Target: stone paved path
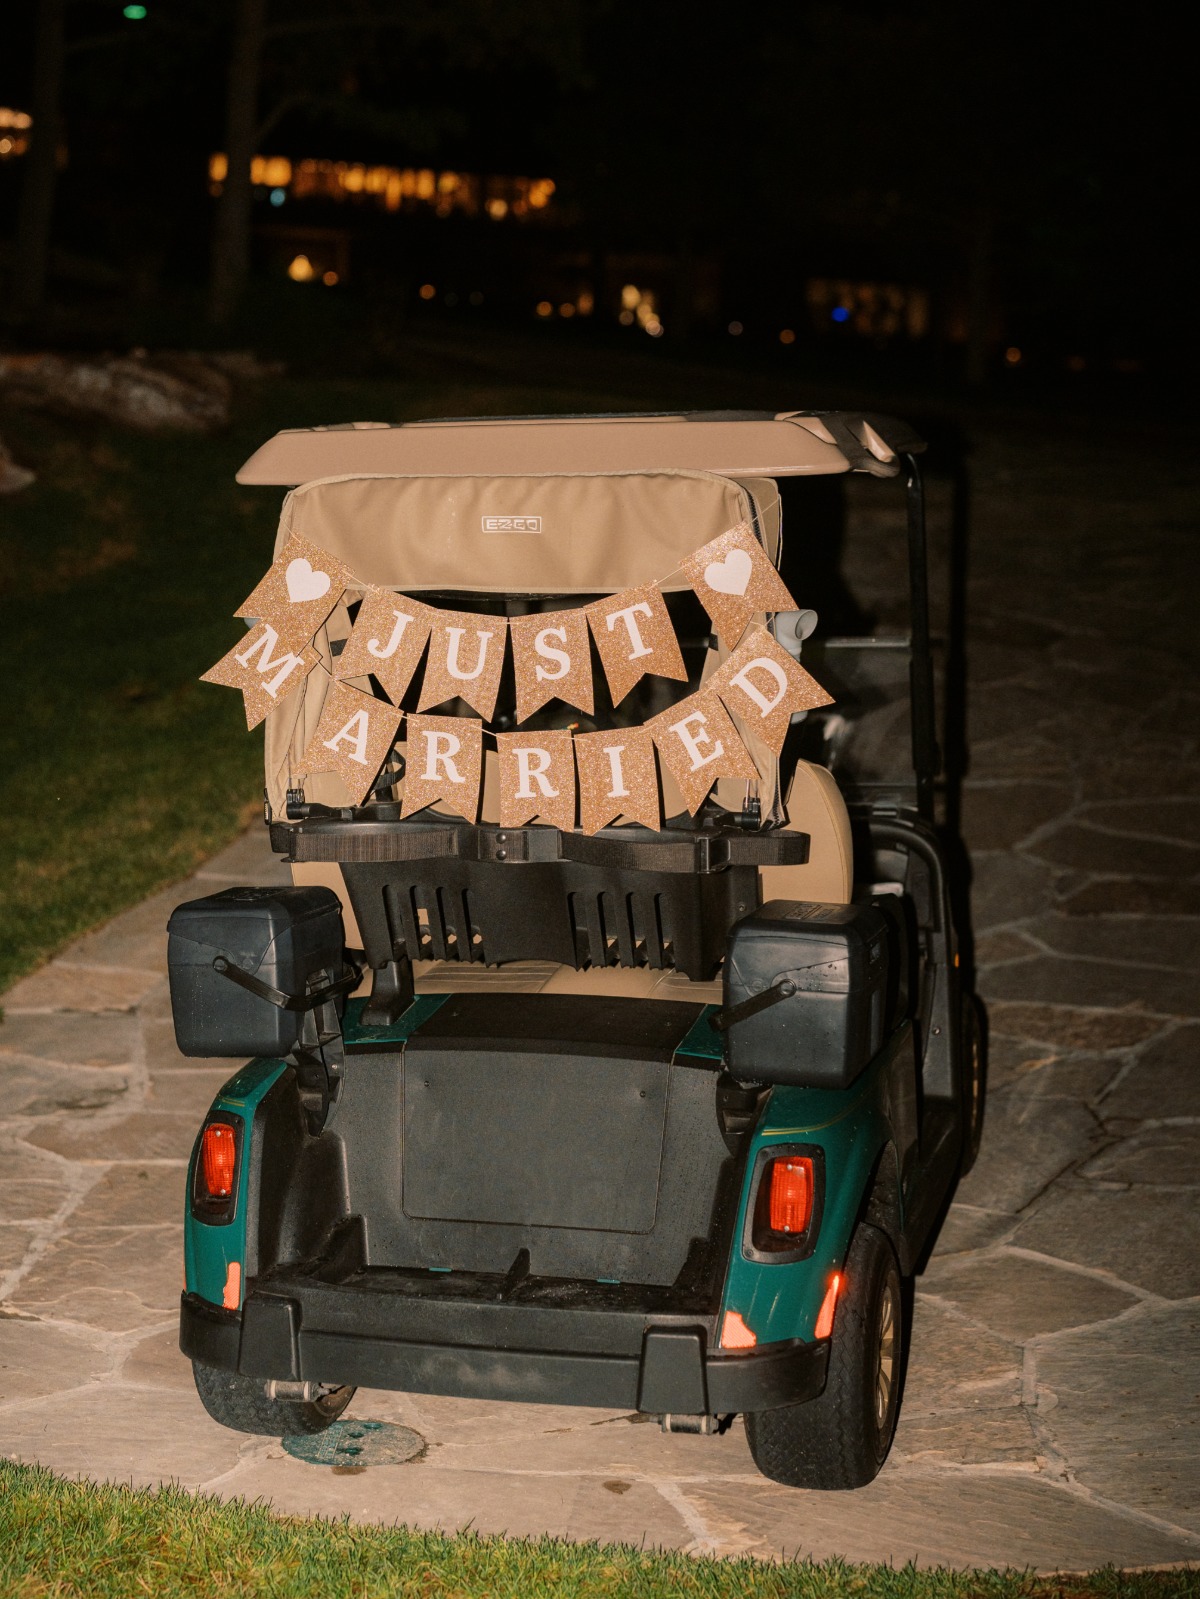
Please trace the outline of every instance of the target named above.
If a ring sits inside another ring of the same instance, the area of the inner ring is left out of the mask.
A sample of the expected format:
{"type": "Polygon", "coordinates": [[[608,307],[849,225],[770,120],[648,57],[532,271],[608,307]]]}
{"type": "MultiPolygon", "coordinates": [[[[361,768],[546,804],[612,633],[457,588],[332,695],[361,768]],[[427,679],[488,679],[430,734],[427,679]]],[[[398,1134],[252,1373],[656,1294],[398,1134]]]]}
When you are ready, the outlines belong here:
{"type": "MultiPolygon", "coordinates": [[[[970,593],[972,765],[966,801],[981,979],[992,1022],[991,1088],[983,1155],[954,1203],[916,1297],[914,1352],[894,1451],[878,1482],[853,1496],[786,1491],[756,1476],[739,1422],[724,1439],[676,1438],[610,1413],[359,1393],[350,1413],[415,1426],[430,1447],[415,1463],[338,1473],[285,1456],[276,1442],[237,1437],[206,1419],[175,1345],[183,1171],[196,1124],[230,1066],[185,1060],[174,1050],[165,977],[165,918],[177,901],[279,872],[256,831],[197,875],[112,922],[9,992],[0,1037],[0,1453],[66,1472],[152,1483],[168,1478],[226,1495],[265,1496],[283,1511],[674,1545],[699,1550],[1061,1568],[1200,1560],[1200,768],[1196,646],[1189,583],[1198,494],[1183,472],[1183,439],[1059,427],[1053,444],[1012,423],[980,439],[973,464],[979,497],[970,593]]],[[[874,523],[856,489],[850,577],[861,598],[887,603],[874,523]]]]}

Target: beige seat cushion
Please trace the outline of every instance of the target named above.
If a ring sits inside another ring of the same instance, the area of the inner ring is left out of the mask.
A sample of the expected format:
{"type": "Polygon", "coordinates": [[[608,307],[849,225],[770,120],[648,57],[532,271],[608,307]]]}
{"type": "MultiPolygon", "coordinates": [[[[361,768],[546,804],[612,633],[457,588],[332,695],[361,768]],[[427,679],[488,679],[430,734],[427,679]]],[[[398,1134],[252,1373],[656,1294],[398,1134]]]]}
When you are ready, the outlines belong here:
{"type": "Polygon", "coordinates": [[[832,774],[825,767],[799,761],[786,799],[787,829],[810,834],[809,862],[802,866],[776,866],[760,868],[763,901],[777,898],[839,904],[850,903],[853,881],[853,851],[849,818],[844,800],[832,774]]]}

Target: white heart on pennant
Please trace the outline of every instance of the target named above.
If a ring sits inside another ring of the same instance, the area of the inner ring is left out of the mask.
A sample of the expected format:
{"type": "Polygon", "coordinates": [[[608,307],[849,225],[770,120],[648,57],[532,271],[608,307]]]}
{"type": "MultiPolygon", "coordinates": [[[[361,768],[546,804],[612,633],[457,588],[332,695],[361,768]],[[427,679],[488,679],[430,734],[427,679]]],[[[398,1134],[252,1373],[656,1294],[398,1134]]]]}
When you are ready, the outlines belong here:
{"type": "Polygon", "coordinates": [[[300,557],[290,562],[286,570],[286,584],[290,602],[295,603],[320,599],[329,591],[331,580],[329,574],[314,569],[306,558],[300,557]]]}
{"type": "Polygon", "coordinates": [[[704,582],[716,592],[737,596],[744,596],[753,573],[753,563],[751,555],[743,549],[735,548],[728,553],[721,562],[713,562],[706,566],[704,573],[704,582]]]}

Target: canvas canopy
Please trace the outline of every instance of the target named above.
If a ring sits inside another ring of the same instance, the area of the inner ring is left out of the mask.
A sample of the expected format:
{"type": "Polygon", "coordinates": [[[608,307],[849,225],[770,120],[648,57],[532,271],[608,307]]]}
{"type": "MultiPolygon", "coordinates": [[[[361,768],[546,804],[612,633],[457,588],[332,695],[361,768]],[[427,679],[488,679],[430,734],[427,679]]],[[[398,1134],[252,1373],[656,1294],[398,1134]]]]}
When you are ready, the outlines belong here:
{"type": "Polygon", "coordinates": [[[668,469],[711,472],[738,479],[815,475],[856,471],[889,478],[899,472],[901,455],[922,451],[924,444],[905,423],[875,413],[821,412],[680,413],[663,415],[444,419],[405,424],[361,423],[281,431],[256,451],[237,474],[239,483],[290,486],[337,474],[506,475],[587,474],[668,469]]]}
{"type": "MultiPolygon", "coordinates": [[[[760,540],[774,563],[779,559],[779,494],[771,481],[743,484],[713,474],[690,471],[530,476],[347,476],[314,481],[292,491],[285,499],[275,553],[294,532],[341,560],[362,583],[413,591],[546,595],[600,594],[670,578],[684,557],[739,522],[757,523],[760,540]]],[[[686,580],[678,576],[666,588],[687,588],[686,580]]]]}

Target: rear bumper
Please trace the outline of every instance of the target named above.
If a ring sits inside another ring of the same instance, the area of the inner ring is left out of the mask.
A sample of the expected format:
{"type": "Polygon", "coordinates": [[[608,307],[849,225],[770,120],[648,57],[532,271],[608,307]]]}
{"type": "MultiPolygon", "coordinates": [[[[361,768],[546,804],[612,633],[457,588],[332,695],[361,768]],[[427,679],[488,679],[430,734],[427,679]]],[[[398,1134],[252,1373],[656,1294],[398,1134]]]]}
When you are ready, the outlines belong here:
{"type": "MultiPolygon", "coordinates": [[[[632,1348],[627,1317],[590,1314],[585,1336],[573,1337],[575,1317],[564,1311],[559,1338],[548,1338],[544,1318],[536,1318],[537,1347],[522,1347],[506,1336],[503,1344],[430,1338],[428,1326],[415,1338],[381,1330],[374,1314],[359,1315],[359,1331],[337,1325],[344,1318],[320,1313],[328,1290],[311,1306],[279,1293],[251,1293],[241,1314],[225,1311],[188,1292],[181,1300],[180,1345],[184,1355],[222,1369],[281,1380],[332,1382],[407,1392],[634,1410],[650,1414],[724,1414],[770,1409],[815,1398],[824,1388],[829,1342],[807,1344],[795,1339],[734,1355],[708,1352],[706,1327],[682,1322],[644,1327],[632,1348]]],[[[520,1329],[519,1313],[498,1323],[508,1335],[520,1329]]],[[[477,1323],[468,1330],[475,1339],[482,1329],[477,1323]]]]}

